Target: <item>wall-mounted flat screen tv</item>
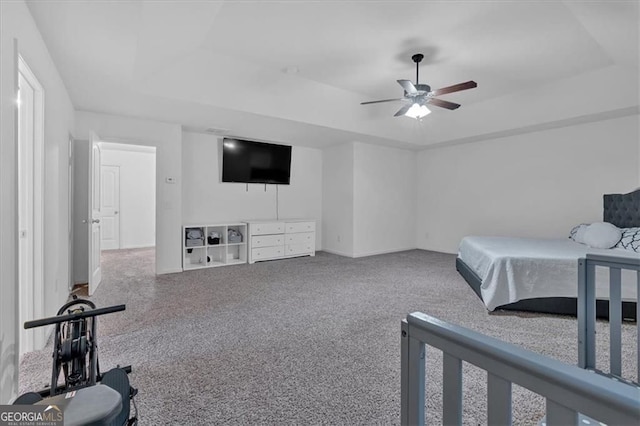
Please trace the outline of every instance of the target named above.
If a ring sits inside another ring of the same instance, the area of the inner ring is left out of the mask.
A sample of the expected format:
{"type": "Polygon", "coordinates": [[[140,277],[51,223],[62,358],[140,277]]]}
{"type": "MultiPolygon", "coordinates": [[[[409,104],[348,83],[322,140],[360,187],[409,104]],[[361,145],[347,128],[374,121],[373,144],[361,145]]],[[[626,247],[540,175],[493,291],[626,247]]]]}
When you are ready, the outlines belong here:
{"type": "Polygon", "coordinates": [[[260,183],[271,184],[290,184],[291,146],[257,142],[230,138],[224,138],[222,150],[222,182],[260,183]]]}

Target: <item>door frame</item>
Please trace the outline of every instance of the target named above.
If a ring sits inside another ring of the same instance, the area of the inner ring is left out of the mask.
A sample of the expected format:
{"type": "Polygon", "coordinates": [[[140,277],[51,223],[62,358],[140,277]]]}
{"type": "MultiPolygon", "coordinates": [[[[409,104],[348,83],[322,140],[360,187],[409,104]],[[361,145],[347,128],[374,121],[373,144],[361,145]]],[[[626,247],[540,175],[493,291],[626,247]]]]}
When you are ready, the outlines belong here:
{"type": "MultiPolygon", "coordinates": [[[[27,266],[33,273],[33,281],[29,284],[25,284],[19,274],[19,306],[18,311],[19,321],[17,325],[20,331],[19,345],[21,354],[27,352],[44,348],[46,341],[46,332],[48,328],[40,327],[24,333],[22,325],[26,320],[37,319],[45,316],[44,301],[44,154],[44,89],[22,56],[18,54],[18,71],[34,91],[33,108],[33,163],[30,170],[25,171],[32,176],[32,189],[33,205],[33,219],[32,228],[26,236],[33,248],[33,257],[27,266]],[[32,301],[31,318],[25,318],[24,305],[32,301]]],[[[22,260],[18,250],[18,262],[21,266],[22,260]]],[[[19,238],[22,238],[20,229],[18,231],[19,238]]],[[[19,270],[23,269],[20,265],[19,270]]]]}
{"type": "Polygon", "coordinates": [[[74,266],[75,262],[74,253],[74,233],[75,213],[74,204],[75,200],[74,189],[75,174],[74,159],[74,144],[75,142],[73,136],[69,133],[68,160],[69,161],[68,168],[68,224],[69,228],[68,233],[69,242],[68,240],[69,253],[68,278],[69,276],[68,288],[70,292],[73,290],[74,282],[74,266]]]}
{"type": "Polygon", "coordinates": [[[88,189],[88,292],[89,296],[93,295],[101,281],[101,251],[100,242],[101,238],[100,211],[100,194],[101,190],[100,179],[101,174],[100,145],[100,140],[97,134],[90,131],[88,160],[89,162],[88,176],[89,180],[88,189]]]}

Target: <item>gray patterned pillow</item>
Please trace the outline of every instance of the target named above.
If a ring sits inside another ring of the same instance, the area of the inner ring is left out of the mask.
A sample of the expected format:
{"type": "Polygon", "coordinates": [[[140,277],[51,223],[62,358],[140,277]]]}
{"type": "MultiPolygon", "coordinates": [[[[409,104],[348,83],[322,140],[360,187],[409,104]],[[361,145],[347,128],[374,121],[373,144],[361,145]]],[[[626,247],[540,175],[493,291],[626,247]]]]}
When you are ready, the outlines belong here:
{"type": "Polygon", "coordinates": [[[626,250],[634,251],[640,253],[640,227],[636,227],[634,228],[626,228],[622,229],[622,237],[615,247],[618,248],[622,248],[626,250]]]}

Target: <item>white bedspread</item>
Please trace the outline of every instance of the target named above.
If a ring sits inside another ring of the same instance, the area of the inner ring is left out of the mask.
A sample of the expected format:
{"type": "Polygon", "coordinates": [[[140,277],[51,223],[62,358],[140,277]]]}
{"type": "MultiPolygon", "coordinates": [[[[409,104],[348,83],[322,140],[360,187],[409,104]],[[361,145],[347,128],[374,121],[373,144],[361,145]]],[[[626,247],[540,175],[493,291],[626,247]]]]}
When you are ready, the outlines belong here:
{"type": "MultiPolygon", "coordinates": [[[[483,301],[489,310],[493,310],[497,307],[524,299],[544,297],[577,297],[577,260],[588,253],[621,256],[638,258],[638,253],[622,249],[594,249],[568,239],[542,239],[468,236],[460,242],[458,257],[482,279],[481,292],[483,301]]],[[[629,285],[637,282],[636,273],[631,271],[623,271],[622,279],[623,287],[622,295],[624,300],[636,300],[636,285],[629,285]]],[[[596,268],[596,295],[598,299],[608,299],[608,271],[603,268],[596,268]]]]}

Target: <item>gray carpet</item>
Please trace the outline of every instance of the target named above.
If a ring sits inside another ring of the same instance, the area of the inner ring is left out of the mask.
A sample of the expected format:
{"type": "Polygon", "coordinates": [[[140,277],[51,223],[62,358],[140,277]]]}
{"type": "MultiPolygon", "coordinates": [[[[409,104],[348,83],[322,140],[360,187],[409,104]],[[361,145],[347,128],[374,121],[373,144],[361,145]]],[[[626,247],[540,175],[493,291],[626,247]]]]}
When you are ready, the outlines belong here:
{"type": "MultiPolygon", "coordinates": [[[[488,313],[481,302],[455,270],[453,255],[417,250],[357,259],[351,259],[320,252],[318,256],[209,269],[155,277],[153,249],[111,251],[103,253],[103,281],[92,299],[99,307],[125,302],[128,310],[99,318],[100,361],[103,371],[118,364],[133,364],[132,384],[141,390],[137,398],[141,425],[178,424],[400,424],[400,321],[408,312],[421,311],[572,364],[577,362],[576,320],[572,318],[524,313],[488,313]]],[[[465,424],[486,424],[486,373],[465,363],[465,424]]],[[[45,350],[25,355],[20,364],[20,392],[42,388],[50,379],[51,343],[45,350]]],[[[427,351],[427,408],[429,424],[440,423],[441,391],[441,355],[434,348],[427,351]]],[[[535,424],[545,411],[542,398],[514,386],[514,424],[535,424]]],[[[635,377],[635,326],[623,326],[625,376],[635,377]]],[[[607,343],[608,323],[598,322],[599,348],[607,343]]],[[[606,351],[598,349],[599,362],[606,369],[606,351]]]]}

